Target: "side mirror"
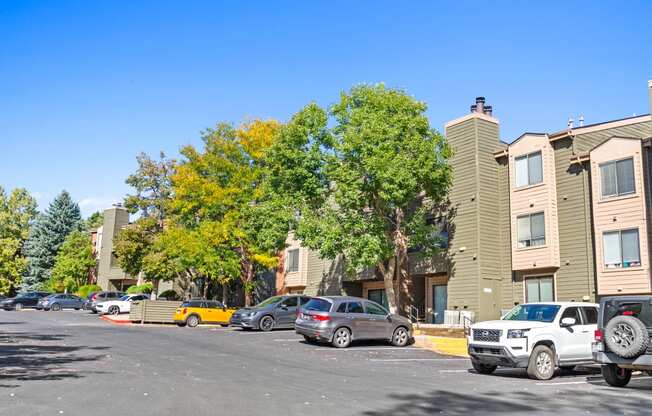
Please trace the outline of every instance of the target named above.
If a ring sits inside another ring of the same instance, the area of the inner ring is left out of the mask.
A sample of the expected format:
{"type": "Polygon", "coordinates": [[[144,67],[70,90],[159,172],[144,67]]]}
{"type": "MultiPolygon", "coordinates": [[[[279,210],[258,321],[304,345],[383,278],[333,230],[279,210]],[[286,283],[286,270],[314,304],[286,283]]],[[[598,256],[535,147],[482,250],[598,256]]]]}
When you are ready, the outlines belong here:
{"type": "Polygon", "coordinates": [[[288,309],[287,305],[283,304],[278,307],[281,309],[287,311],[288,309]]]}
{"type": "Polygon", "coordinates": [[[567,317],[568,318],[563,318],[561,321],[561,326],[564,327],[570,327],[576,325],[576,323],[577,323],[575,318],[567,317]]]}
{"type": "Polygon", "coordinates": [[[392,322],[392,318],[390,314],[388,314],[387,316],[386,314],[386,319],[388,322],[392,322]]]}

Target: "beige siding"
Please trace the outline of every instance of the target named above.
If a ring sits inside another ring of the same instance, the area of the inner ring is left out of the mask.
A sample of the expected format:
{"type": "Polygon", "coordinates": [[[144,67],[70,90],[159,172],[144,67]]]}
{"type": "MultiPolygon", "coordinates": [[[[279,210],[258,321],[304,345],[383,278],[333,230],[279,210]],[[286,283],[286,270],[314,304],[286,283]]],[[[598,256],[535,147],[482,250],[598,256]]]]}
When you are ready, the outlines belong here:
{"type": "Polygon", "coordinates": [[[553,267],[559,267],[559,244],[555,165],[555,155],[547,135],[525,135],[516,142],[509,146],[509,155],[510,173],[509,178],[511,191],[510,196],[511,217],[512,263],[513,270],[534,270],[553,267]],[[545,232],[545,244],[541,246],[519,248],[517,238],[517,218],[521,215],[544,212],[545,232]],[[541,151],[542,159],[542,176],[543,180],[541,183],[519,188],[516,187],[515,159],[523,155],[531,153],[541,151]]]}
{"type": "Polygon", "coordinates": [[[556,274],[556,293],[559,301],[589,299],[596,300],[595,281],[595,264],[593,246],[594,242],[591,215],[591,194],[590,173],[587,165],[570,164],[570,160],[573,155],[586,153],[596,146],[614,136],[639,137],[649,137],[652,133],[652,123],[643,120],[641,123],[594,131],[584,134],[579,134],[572,139],[566,138],[554,142],[557,185],[558,215],[561,265],[556,274]]]}
{"type": "Polygon", "coordinates": [[[309,250],[306,248],[301,246],[299,241],[295,239],[291,232],[286,240],[286,248],[284,252],[283,258],[286,259],[284,273],[284,286],[289,289],[297,287],[305,287],[307,282],[307,271],[309,250]],[[292,272],[287,271],[287,265],[288,251],[299,249],[299,260],[298,271],[292,272]]]}
{"type": "Polygon", "coordinates": [[[640,139],[612,138],[595,149],[590,153],[593,203],[592,201],[595,237],[598,295],[645,293],[649,293],[651,289],[646,210],[642,152],[640,139]],[[637,267],[609,269],[604,266],[603,232],[637,228],[639,235],[639,242],[641,266],[637,267]],[[633,157],[635,177],[635,194],[618,197],[602,197],[601,192],[601,186],[600,163],[633,157]]]}

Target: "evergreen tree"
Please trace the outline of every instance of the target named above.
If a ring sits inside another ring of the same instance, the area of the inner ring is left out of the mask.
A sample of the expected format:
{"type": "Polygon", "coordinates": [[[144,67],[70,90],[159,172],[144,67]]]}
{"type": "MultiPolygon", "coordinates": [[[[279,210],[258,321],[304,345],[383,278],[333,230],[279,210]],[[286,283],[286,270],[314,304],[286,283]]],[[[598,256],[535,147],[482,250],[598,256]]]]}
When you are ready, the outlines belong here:
{"type": "Polygon", "coordinates": [[[49,280],[54,263],[59,250],[66,238],[72,231],[81,230],[83,225],[79,207],[71,198],[68,192],[62,191],[52,202],[44,214],[39,215],[31,231],[25,246],[25,252],[28,262],[27,274],[23,277],[23,290],[36,290],[49,280]]]}

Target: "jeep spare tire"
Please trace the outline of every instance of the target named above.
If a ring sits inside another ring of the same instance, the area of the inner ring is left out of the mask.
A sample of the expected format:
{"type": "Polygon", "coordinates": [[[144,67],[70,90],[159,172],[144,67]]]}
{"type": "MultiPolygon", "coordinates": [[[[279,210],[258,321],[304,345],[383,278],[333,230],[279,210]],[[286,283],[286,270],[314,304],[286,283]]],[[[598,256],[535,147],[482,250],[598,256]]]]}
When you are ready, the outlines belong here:
{"type": "Polygon", "coordinates": [[[606,326],[605,331],[605,342],[610,351],[623,358],[635,358],[646,352],[649,342],[649,336],[645,324],[637,318],[632,316],[618,316],[611,319],[606,326]]]}

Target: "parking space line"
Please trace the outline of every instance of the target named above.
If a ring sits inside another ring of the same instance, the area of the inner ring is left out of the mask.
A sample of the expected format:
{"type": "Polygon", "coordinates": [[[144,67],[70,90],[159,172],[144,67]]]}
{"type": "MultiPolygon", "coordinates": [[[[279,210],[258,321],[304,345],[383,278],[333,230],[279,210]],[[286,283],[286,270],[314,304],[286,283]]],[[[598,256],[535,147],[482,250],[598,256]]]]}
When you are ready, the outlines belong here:
{"type": "MultiPolygon", "coordinates": [[[[544,386],[570,385],[579,384],[588,384],[597,382],[598,383],[607,383],[600,377],[593,377],[586,380],[579,381],[557,382],[547,382],[549,383],[544,382],[536,383],[537,385],[544,386]]],[[[652,376],[643,376],[639,377],[632,377],[631,380],[632,381],[650,379],[652,379],[652,376]]]]}
{"type": "Polygon", "coordinates": [[[417,361],[469,361],[465,358],[405,358],[403,359],[369,359],[369,361],[380,362],[396,362],[417,361]]]}
{"type": "Polygon", "coordinates": [[[362,347],[358,348],[352,347],[354,348],[336,349],[332,348],[328,349],[322,348],[315,348],[315,350],[334,351],[350,352],[363,351],[380,351],[384,350],[389,351],[397,351],[395,350],[404,351],[430,351],[424,349],[412,347],[362,347]]]}

